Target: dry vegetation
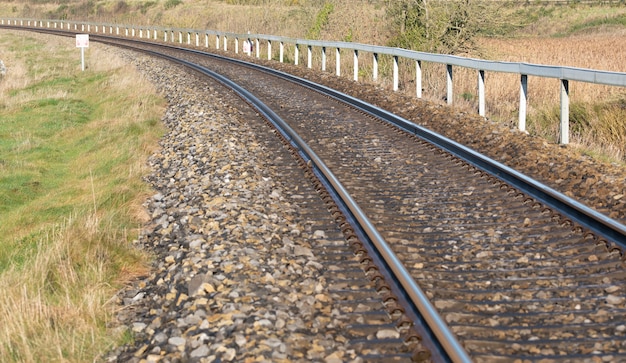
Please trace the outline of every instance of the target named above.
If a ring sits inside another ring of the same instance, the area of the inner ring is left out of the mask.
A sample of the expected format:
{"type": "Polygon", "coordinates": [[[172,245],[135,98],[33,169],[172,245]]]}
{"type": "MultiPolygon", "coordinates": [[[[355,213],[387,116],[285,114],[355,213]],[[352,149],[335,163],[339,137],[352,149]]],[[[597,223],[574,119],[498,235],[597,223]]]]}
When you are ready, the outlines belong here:
{"type": "MultiPolygon", "coordinates": [[[[494,55],[489,58],[508,61],[567,66],[619,72],[626,72],[626,65],[623,61],[626,57],[626,31],[620,30],[613,32],[596,32],[589,34],[578,34],[567,37],[553,38],[519,38],[514,41],[502,39],[485,39],[480,43],[494,55]]],[[[625,90],[619,87],[601,86],[579,82],[570,82],[570,93],[572,105],[570,112],[573,142],[600,154],[605,153],[617,159],[626,160],[626,114],[624,110],[625,90]]],[[[531,78],[529,84],[530,117],[533,122],[529,126],[529,130],[554,140],[557,133],[558,123],[559,81],[531,78]]],[[[517,106],[517,80],[501,75],[490,75],[488,79],[488,99],[497,100],[496,104],[492,103],[489,112],[496,117],[510,119],[515,109],[502,108],[501,105],[517,106]]]]}

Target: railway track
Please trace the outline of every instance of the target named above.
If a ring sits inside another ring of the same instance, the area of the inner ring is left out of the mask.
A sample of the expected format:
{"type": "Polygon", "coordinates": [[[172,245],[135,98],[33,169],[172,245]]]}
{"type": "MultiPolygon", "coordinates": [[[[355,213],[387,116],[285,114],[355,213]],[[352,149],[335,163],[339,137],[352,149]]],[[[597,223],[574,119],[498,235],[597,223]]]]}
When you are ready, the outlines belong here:
{"type": "MultiPolygon", "coordinates": [[[[308,144],[300,163],[311,173],[323,179],[322,184],[335,184],[323,176],[322,167],[311,167],[318,156],[367,217],[377,235],[384,239],[436,310],[446,327],[433,327],[431,318],[417,317],[425,310],[406,300],[403,283],[392,276],[394,268],[368,244],[372,238],[366,227],[342,227],[344,236],[356,249],[362,265],[380,292],[395,292],[395,297],[384,295],[380,304],[391,308],[392,315],[402,309],[421,339],[410,347],[415,352],[397,355],[396,359],[427,358],[425,347],[436,361],[615,361],[626,360],[626,277],[623,258],[624,226],[585,208],[546,187],[533,191],[523,176],[507,176],[504,169],[484,158],[477,159],[446,139],[440,142],[453,146],[447,152],[432,143],[433,134],[414,135],[418,128],[396,120],[407,131],[389,123],[384,112],[374,116],[365,113],[363,107],[348,106],[330,96],[246,65],[232,63],[224,58],[178,50],[158,50],[221,74],[255,96],[308,144]],[[443,340],[448,330],[464,349],[455,353],[455,344],[443,340]]],[[[337,216],[341,210],[353,224],[359,220],[357,211],[341,205],[331,207],[337,216]]],[[[414,335],[405,329],[405,342],[396,342],[406,350],[406,339],[414,335]]],[[[286,132],[287,143],[293,145],[296,139],[286,132]]]]}

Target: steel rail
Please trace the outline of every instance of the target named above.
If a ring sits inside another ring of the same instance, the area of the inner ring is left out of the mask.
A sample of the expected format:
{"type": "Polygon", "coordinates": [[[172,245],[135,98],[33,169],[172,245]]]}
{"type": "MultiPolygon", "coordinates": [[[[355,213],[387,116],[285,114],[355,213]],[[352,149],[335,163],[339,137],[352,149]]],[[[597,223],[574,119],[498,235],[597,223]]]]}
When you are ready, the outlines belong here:
{"type": "MultiPolygon", "coordinates": [[[[338,179],[315,152],[308,145],[287,123],[270,108],[248,91],[229,79],[200,65],[160,53],[141,49],[134,49],[182,64],[203,74],[208,75],[232,90],[253,107],[264,117],[272,122],[290,143],[295,148],[304,156],[306,161],[310,160],[317,170],[333,188],[336,195],[340,196],[342,202],[355,218],[360,226],[377,248],[380,254],[391,269],[416,308],[420,312],[445,352],[446,358],[453,362],[471,362],[471,359],[443,319],[393,251],[366,215],[338,179]]],[[[189,51],[189,49],[180,48],[180,50],[189,51]]],[[[118,46],[119,44],[109,43],[118,46]]]]}
{"type": "MultiPolygon", "coordinates": [[[[586,228],[599,237],[618,244],[622,248],[626,248],[626,226],[586,206],[581,203],[510,168],[454,141],[382,109],[332,89],[292,75],[255,64],[210,53],[148,42],[144,43],[212,57],[234,62],[273,74],[325,94],[360,110],[391,123],[404,130],[443,149],[476,167],[511,185],[549,207],[558,211],[568,218],[586,228]]],[[[315,163],[320,172],[326,177],[340,195],[346,196],[348,204],[355,204],[349,208],[356,218],[368,231],[368,235],[380,249],[388,264],[401,279],[408,279],[403,286],[416,290],[408,295],[419,300],[424,297],[425,305],[418,309],[426,316],[431,311],[439,316],[421,290],[407,272],[405,277],[402,268],[395,267],[399,261],[395,255],[388,247],[373,225],[347,193],[344,188],[307,145],[275,114],[261,103],[258,109],[262,114],[273,119],[276,115],[279,124],[285,124],[289,141],[315,163]]],[[[441,332],[437,326],[433,331],[440,340],[450,342],[451,347],[446,347],[446,351],[451,350],[450,358],[454,361],[469,361],[467,354],[449,331],[447,325],[436,318],[428,323],[436,326],[441,323],[441,332]]],[[[247,91],[241,89],[241,97],[248,100],[247,91]]],[[[98,36],[98,38],[118,39],[113,37],[98,36]]],[[[198,66],[197,70],[206,68],[198,66]]],[[[227,84],[232,81],[224,79],[227,84]]]]}
{"type": "MultiPolygon", "coordinates": [[[[264,71],[299,84],[348,104],[360,110],[392,124],[416,136],[433,144],[514,187],[557,211],[601,237],[618,244],[626,249],[626,226],[541,183],[511,168],[481,154],[463,145],[387,111],[343,93],[290,74],[240,60],[186,48],[173,47],[178,50],[229,61],[264,71]]],[[[471,362],[471,359],[424,293],[369,219],[339,181],[323,162],[297,134],[277,115],[262,103],[256,105],[256,101],[252,102],[264,116],[276,123],[283,129],[291,143],[311,160],[337,193],[363,229],[408,295],[436,337],[451,361],[456,362],[471,362]]],[[[256,99],[253,95],[221,75],[217,75],[216,79],[221,79],[227,84],[231,84],[233,89],[249,102],[256,99]]]]}
{"type": "MultiPolygon", "coordinates": [[[[267,72],[325,94],[382,120],[393,124],[409,133],[429,142],[483,171],[514,187],[549,207],[556,210],[571,220],[588,229],[598,237],[617,244],[626,251],[626,226],[558,191],[533,179],[518,171],[448,138],[383,109],[333,89],[287,73],[233,58],[235,62],[267,72]]],[[[217,58],[232,59],[215,54],[186,49],[188,51],[217,58]]]]}

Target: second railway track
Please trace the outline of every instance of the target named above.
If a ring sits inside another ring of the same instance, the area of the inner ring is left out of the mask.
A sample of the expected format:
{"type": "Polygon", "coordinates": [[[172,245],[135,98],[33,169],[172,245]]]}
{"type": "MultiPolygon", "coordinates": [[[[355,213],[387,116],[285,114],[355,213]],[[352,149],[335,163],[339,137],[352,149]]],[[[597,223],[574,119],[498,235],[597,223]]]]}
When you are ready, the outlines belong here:
{"type": "MultiPolygon", "coordinates": [[[[265,103],[294,129],[325,162],[357,202],[412,275],[471,358],[476,361],[626,361],[626,274],[621,243],[591,232],[552,207],[539,202],[493,176],[413,135],[319,93],[267,73],[209,56],[177,50],[167,52],[201,65],[225,76],[249,91],[265,103]]],[[[618,234],[624,227],[616,222],[618,234]]]]}

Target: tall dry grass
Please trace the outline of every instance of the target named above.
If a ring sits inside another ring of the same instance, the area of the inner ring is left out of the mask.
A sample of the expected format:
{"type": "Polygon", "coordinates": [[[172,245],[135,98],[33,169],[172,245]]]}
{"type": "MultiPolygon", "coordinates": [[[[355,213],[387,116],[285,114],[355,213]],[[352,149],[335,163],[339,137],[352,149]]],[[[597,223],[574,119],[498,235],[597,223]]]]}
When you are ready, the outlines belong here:
{"type": "MultiPolygon", "coordinates": [[[[614,32],[599,32],[555,38],[482,39],[481,43],[490,59],[538,64],[566,66],[618,72],[626,72],[626,65],[623,61],[626,57],[626,30],[614,32]]],[[[570,82],[570,113],[572,137],[571,142],[575,145],[618,160],[626,160],[626,140],[623,136],[626,129],[626,113],[623,105],[626,98],[626,90],[620,87],[603,86],[582,82],[570,82]]],[[[529,99],[529,131],[555,141],[558,137],[560,86],[559,80],[534,77],[529,77],[528,95],[529,99]]],[[[519,79],[510,75],[498,74],[487,74],[486,97],[489,101],[487,113],[494,118],[515,123],[519,99],[519,79]]],[[[467,75],[461,82],[459,86],[461,93],[476,93],[475,75],[467,75]]]]}
{"type": "Polygon", "coordinates": [[[14,265],[2,273],[0,280],[0,318],[2,322],[0,330],[0,356],[5,361],[35,362],[40,361],[93,361],[94,354],[110,344],[114,336],[107,332],[107,321],[113,310],[105,305],[112,297],[110,258],[120,258],[111,255],[110,248],[124,249],[125,236],[108,235],[106,224],[102,225],[92,210],[86,214],[69,216],[65,221],[46,233],[36,241],[36,253],[26,269],[14,265]],[[119,243],[119,246],[105,246],[110,242],[119,243]]]}

